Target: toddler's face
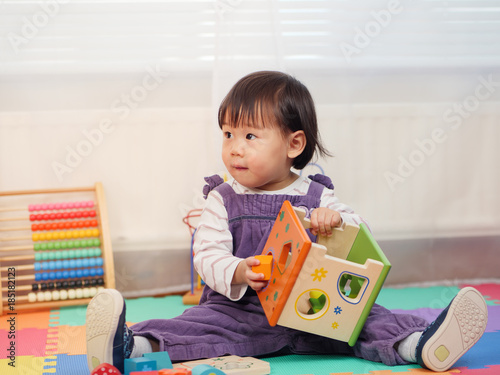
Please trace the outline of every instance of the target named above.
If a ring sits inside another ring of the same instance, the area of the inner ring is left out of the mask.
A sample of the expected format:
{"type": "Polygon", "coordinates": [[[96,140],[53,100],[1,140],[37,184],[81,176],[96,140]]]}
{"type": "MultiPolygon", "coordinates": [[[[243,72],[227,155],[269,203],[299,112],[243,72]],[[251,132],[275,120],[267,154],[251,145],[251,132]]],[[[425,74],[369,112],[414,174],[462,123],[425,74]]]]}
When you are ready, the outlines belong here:
{"type": "Polygon", "coordinates": [[[278,190],[287,186],[295,179],[290,170],[293,161],[288,156],[288,141],[277,126],[252,126],[245,124],[235,127],[223,123],[222,128],[223,135],[222,158],[228,171],[235,180],[246,187],[264,190],[278,190]]]}

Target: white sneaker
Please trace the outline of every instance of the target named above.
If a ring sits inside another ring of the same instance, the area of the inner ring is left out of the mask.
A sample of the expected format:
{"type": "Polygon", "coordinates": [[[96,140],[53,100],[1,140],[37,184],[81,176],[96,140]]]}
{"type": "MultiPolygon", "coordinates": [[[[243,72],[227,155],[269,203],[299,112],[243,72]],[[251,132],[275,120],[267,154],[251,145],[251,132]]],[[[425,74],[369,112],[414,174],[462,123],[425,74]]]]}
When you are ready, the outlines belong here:
{"type": "Polygon", "coordinates": [[[90,371],[101,364],[106,363],[113,365],[122,373],[124,372],[124,364],[125,358],[129,358],[133,347],[134,341],[132,331],[125,325],[125,316],[126,308],[124,300],[122,296],[117,290],[111,289],[105,289],[96,294],[87,307],[86,322],[86,331],[87,353],[88,366],[90,371]]]}

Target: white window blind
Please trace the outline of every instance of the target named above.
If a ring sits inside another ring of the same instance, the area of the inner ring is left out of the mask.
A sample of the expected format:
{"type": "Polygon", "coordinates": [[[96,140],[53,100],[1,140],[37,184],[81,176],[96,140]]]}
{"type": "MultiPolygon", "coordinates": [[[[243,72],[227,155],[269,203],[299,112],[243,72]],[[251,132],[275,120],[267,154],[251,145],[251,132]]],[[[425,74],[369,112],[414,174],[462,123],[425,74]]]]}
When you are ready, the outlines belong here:
{"type": "Polygon", "coordinates": [[[236,63],[248,63],[279,59],[288,69],[408,67],[498,67],[500,63],[500,2],[496,0],[385,0],[344,1],[338,0],[180,0],[135,1],[115,0],[92,1],[88,0],[42,1],[5,0],[0,3],[0,74],[114,73],[142,70],[145,65],[160,64],[168,67],[169,71],[209,72],[217,61],[230,61],[236,63]]]}

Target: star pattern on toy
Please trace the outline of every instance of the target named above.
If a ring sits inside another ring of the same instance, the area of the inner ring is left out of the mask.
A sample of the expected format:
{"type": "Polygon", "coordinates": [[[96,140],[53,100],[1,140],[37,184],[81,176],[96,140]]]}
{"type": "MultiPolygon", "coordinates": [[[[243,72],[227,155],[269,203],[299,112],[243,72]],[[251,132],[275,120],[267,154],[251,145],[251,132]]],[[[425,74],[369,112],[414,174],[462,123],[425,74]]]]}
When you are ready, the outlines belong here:
{"type": "Polygon", "coordinates": [[[325,271],[323,267],[318,270],[317,268],[315,271],[311,276],[313,276],[313,281],[317,281],[315,280],[322,281],[320,280],[324,277],[326,278],[328,272],[326,269],[325,271]]]}
{"type": "Polygon", "coordinates": [[[343,309],[339,306],[337,306],[336,308],[335,306],[334,312],[336,315],[341,314],[342,310],[343,309]]]}
{"type": "Polygon", "coordinates": [[[333,322],[332,324],[332,328],[335,329],[337,329],[339,326],[337,322],[333,322]]]}

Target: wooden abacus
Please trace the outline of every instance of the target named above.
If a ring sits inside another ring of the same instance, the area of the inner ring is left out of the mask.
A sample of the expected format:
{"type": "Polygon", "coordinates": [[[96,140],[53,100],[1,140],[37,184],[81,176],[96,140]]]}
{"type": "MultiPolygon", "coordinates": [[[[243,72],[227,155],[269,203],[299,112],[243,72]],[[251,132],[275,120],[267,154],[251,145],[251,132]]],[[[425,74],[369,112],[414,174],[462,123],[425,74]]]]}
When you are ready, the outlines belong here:
{"type": "Polygon", "coordinates": [[[114,266],[104,192],[101,183],[96,183],[94,187],[22,191],[0,192],[0,314],[22,310],[48,309],[63,306],[87,304],[100,288],[115,288],[114,266]],[[41,203],[26,205],[27,196],[41,203]]]}

